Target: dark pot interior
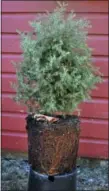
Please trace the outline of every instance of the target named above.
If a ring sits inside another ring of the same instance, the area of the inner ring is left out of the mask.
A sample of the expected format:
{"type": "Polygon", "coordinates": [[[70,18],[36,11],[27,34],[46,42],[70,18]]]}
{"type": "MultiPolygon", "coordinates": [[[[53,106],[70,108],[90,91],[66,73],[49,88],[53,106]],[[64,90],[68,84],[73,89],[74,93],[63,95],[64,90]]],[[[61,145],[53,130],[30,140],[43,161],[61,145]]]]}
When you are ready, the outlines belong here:
{"type": "Polygon", "coordinates": [[[56,116],[59,120],[53,123],[45,121],[38,121],[37,118],[34,119],[33,115],[29,115],[26,119],[27,123],[26,130],[27,128],[28,138],[28,152],[29,164],[31,164],[32,168],[33,169],[38,172],[44,174],[52,175],[68,173],[72,171],[72,168],[76,167],[76,161],[78,149],[79,142],[80,126],[80,122],[78,117],[76,116],[68,116],[64,117],[60,116],[56,116]]]}

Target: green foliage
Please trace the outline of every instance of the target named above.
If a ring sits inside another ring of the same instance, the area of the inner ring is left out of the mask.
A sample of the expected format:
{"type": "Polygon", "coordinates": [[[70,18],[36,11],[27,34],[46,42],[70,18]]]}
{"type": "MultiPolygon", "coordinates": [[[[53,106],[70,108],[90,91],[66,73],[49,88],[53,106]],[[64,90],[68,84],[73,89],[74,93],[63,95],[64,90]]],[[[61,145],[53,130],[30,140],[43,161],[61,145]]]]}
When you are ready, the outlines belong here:
{"type": "MultiPolygon", "coordinates": [[[[95,87],[96,83],[102,81],[98,75],[98,69],[91,64],[91,50],[87,44],[87,39],[88,29],[90,25],[89,21],[84,19],[76,19],[74,14],[72,11],[65,19],[66,6],[61,5],[51,13],[47,13],[45,17],[41,18],[38,22],[37,20],[29,22],[33,29],[33,33],[28,34],[20,33],[21,37],[21,47],[23,51],[23,62],[15,64],[18,83],[13,85],[16,89],[16,100],[22,102],[27,105],[30,110],[28,102],[30,100],[34,100],[34,103],[38,102],[41,108],[35,108],[34,112],[47,113],[51,113],[56,111],[67,112],[72,112],[76,110],[81,102],[85,100],[90,98],[90,90],[95,87]]],[[[31,106],[31,110],[32,112],[35,106],[31,106]]]]}

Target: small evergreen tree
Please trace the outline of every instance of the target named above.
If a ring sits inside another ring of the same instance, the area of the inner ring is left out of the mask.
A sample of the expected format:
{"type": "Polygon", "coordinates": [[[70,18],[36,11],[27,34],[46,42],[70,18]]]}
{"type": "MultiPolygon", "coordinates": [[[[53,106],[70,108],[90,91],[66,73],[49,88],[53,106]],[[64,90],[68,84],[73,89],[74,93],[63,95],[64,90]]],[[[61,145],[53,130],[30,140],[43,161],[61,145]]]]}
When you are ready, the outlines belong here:
{"type": "Polygon", "coordinates": [[[90,98],[90,92],[92,88],[94,88],[96,83],[102,81],[98,75],[98,69],[91,64],[91,50],[87,44],[88,29],[90,25],[89,21],[84,19],[76,19],[75,15],[72,11],[65,19],[66,6],[63,4],[54,10],[53,13],[47,13],[46,16],[38,21],[29,22],[33,29],[33,33],[24,34],[20,32],[21,38],[21,47],[23,51],[23,62],[15,64],[18,83],[12,85],[16,90],[16,101],[22,102],[28,106],[29,111],[41,113],[50,113],[58,111],[65,112],[72,112],[76,110],[81,102],[85,100],[90,98]]]}

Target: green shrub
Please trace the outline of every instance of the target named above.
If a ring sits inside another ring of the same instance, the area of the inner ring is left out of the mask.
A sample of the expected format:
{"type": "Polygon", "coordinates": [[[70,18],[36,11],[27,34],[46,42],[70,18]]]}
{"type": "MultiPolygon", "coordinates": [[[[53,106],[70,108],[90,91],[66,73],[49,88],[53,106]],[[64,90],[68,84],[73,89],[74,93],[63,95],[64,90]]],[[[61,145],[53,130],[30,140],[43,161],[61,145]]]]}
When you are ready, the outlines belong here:
{"type": "Polygon", "coordinates": [[[29,22],[33,29],[32,33],[24,34],[26,32],[20,33],[21,37],[21,47],[23,51],[23,62],[15,64],[18,83],[13,85],[14,88],[16,88],[16,100],[22,102],[28,106],[29,111],[44,113],[50,113],[58,111],[65,112],[72,112],[76,110],[81,102],[85,100],[90,98],[91,89],[94,88],[96,83],[102,81],[98,75],[98,69],[92,65],[91,60],[91,54],[92,50],[88,47],[87,43],[88,29],[90,25],[89,21],[84,19],[76,19],[74,14],[72,11],[65,19],[66,6],[61,5],[51,13],[47,13],[45,17],[41,18],[38,22],[37,20],[29,22]],[[37,108],[37,102],[41,106],[37,108]]]}

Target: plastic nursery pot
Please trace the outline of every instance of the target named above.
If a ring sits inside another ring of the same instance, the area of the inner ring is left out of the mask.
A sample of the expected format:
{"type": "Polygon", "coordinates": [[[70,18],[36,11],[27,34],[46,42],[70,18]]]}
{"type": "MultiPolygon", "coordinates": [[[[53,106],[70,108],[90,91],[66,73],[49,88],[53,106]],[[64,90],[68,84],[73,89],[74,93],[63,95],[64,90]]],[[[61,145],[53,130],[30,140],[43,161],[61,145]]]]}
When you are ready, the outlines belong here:
{"type": "Polygon", "coordinates": [[[35,172],[32,168],[30,170],[28,186],[28,191],[76,191],[76,168],[73,169],[71,173],[68,173],[63,175],[59,175],[53,176],[43,175],[39,173],[35,172]]]}
{"type": "Polygon", "coordinates": [[[76,163],[78,148],[79,142],[80,126],[80,122],[77,116],[65,116],[67,117],[59,116],[54,116],[58,118],[58,121],[52,123],[47,121],[41,121],[36,119],[33,115],[29,115],[26,119],[27,121],[27,125],[26,127],[28,135],[28,159],[29,163],[32,167],[33,170],[39,173],[44,174],[52,175],[68,173],[72,171],[73,168],[76,168],[76,163]]]}

